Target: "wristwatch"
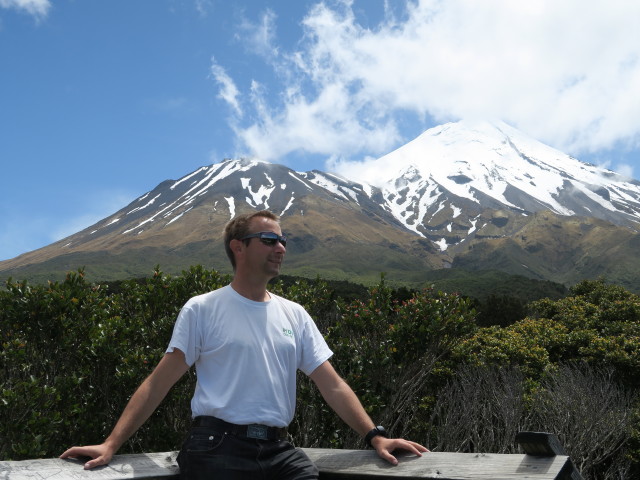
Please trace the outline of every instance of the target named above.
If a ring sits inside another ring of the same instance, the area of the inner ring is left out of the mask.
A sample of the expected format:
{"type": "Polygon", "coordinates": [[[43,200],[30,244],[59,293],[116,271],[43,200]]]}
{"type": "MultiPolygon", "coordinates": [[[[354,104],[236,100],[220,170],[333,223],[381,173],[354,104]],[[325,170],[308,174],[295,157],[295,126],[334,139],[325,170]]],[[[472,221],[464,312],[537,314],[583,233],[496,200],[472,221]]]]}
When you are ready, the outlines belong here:
{"type": "Polygon", "coordinates": [[[368,446],[373,448],[371,442],[371,440],[375,437],[379,435],[388,438],[388,434],[384,428],[384,427],[380,426],[376,426],[370,431],[365,435],[364,440],[365,442],[368,446]]]}

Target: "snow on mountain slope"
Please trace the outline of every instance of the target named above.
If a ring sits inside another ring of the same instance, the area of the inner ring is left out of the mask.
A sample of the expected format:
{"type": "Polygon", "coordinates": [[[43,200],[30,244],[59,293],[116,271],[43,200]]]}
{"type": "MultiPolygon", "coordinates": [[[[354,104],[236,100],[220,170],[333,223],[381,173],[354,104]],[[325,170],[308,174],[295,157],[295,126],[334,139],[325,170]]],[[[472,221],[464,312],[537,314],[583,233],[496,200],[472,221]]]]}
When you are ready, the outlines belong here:
{"type": "MultiPolygon", "coordinates": [[[[307,196],[322,196],[342,203],[358,205],[361,200],[371,207],[372,201],[363,187],[331,174],[316,171],[310,172],[296,172],[284,166],[252,159],[229,159],[217,164],[200,168],[177,180],[167,180],[135,200],[129,205],[88,229],[71,237],[64,245],[68,250],[102,235],[115,234],[124,236],[161,235],[164,230],[185,219],[192,210],[205,208],[210,214],[218,212],[226,214],[225,223],[244,208],[269,209],[282,216],[297,213],[304,213],[304,206],[300,201],[307,196]]],[[[395,224],[395,220],[389,215],[389,221],[395,224]]]]}
{"type": "Polygon", "coordinates": [[[491,124],[487,122],[473,123],[463,121],[444,125],[428,130],[412,141],[387,155],[359,166],[360,178],[382,189],[387,209],[408,228],[422,235],[426,235],[425,225],[436,226],[441,220],[434,221],[438,213],[446,209],[454,219],[461,208],[466,210],[468,219],[476,216],[485,208],[504,208],[526,215],[545,208],[562,215],[592,216],[624,225],[640,221],[640,183],[623,177],[611,171],[582,162],[531,138],[504,123],[491,124]]]}

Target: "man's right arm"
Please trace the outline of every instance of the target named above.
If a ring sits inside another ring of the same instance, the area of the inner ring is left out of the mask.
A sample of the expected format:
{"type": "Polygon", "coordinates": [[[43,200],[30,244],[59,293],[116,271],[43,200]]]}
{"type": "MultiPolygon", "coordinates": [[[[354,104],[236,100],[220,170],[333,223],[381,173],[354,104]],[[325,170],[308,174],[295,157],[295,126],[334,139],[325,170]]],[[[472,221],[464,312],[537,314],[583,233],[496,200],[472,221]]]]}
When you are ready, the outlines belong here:
{"type": "Polygon", "coordinates": [[[149,417],[162,401],[172,386],[188,371],[189,367],[186,363],[184,353],[177,348],[171,353],[166,353],[153,371],[139,387],[129,401],[115,427],[107,439],[100,445],[73,447],[65,451],[59,458],[66,458],[82,456],[87,456],[93,458],[84,465],[85,470],[101,465],[108,464],[113,456],[120,447],[149,417]]]}

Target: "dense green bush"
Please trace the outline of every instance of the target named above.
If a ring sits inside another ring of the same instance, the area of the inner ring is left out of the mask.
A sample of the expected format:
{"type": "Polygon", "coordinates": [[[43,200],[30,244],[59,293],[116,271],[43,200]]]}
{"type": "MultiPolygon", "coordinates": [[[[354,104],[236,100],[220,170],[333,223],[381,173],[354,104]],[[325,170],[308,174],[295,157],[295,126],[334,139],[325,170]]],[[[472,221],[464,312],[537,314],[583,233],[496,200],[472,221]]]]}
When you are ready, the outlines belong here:
{"type": "MultiPolygon", "coordinates": [[[[383,279],[360,296],[352,295],[345,301],[325,282],[289,278],[272,284],[269,289],[302,304],[311,313],[335,354],[331,362],[356,392],[372,417],[398,435],[406,436],[436,448],[460,451],[483,449],[507,451],[518,428],[542,428],[560,435],[580,458],[589,478],[608,478],[623,471],[638,473],[638,368],[640,364],[640,298],[619,287],[592,280],[575,285],[566,298],[537,300],[526,307],[530,315],[515,322],[491,321],[491,311],[482,311],[483,325],[477,325],[476,302],[458,295],[427,289],[420,291],[390,288],[383,279]],[[602,404],[612,405],[620,435],[600,438],[597,463],[582,460],[590,454],[588,442],[598,430],[579,423],[564,424],[558,419],[583,418],[585,402],[568,391],[565,384],[595,398],[597,391],[602,404]],[[485,414],[468,415],[470,405],[485,414]],[[587,367],[570,370],[578,361],[587,367]]],[[[173,278],[157,269],[149,279],[102,285],[89,283],[82,272],[70,273],[64,281],[40,285],[9,281],[0,294],[0,460],[56,456],[69,445],[99,442],[109,433],[131,394],[162,356],[170,338],[177,313],[189,297],[226,285],[231,278],[197,266],[173,278]]],[[[297,446],[358,448],[363,444],[328,408],[308,378],[300,374],[298,410],[290,431],[297,446]]],[[[189,403],[195,380],[191,372],[178,383],[154,415],[123,448],[122,452],[177,450],[189,423],[189,403]]]]}
{"type": "Polygon", "coordinates": [[[616,377],[628,387],[635,389],[640,385],[637,372],[640,367],[640,297],[617,286],[605,284],[603,280],[582,282],[571,289],[570,296],[557,300],[545,299],[533,302],[529,306],[530,316],[504,328],[495,326],[479,329],[476,335],[462,343],[458,353],[463,359],[472,361],[477,364],[521,366],[531,378],[540,379],[547,370],[562,362],[583,361],[593,364],[613,367],[616,377]]]}
{"type": "MultiPolygon", "coordinates": [[[[161,357],[167,345],[178,310],[191,295],[217,288],[227,281],[216,273],[195,267],[174,280],[157,270],[147,282],[127,282],[119,294],[108,294],[103,286],[88,284],[82,272],[70,273],[64,281],[42,285],[30,285],[25,282],[7,282],[7,289],[0,292],[0,432],[0,458],[7,459],[57,455],[63,447],[79,443],[93,443],[101,441],[110,431],[131,394],[161,357]]],[[[193,376],[186,376],[155,415],[129,443],[124,450],[148,449],[151,440],[158,449],[174,448],[188,421],[188,404],[193,383],[193,376]]]]}
{"type": "MultiPolygon", "coordinates": [[[[407,300],[401,301],[392,289],[386,285],[383,278],[379,284],[371,288],[366,299],[336,303],[337,315],[326,333],[327,342],[334,352],[332,363],[358,395],[370,415],[397,435],[409,436],[426,442],[429,430],[428,411],[433,401],[434,388],[440,381],[441,372],[446,366],[453,346],[476,328],[474,321],[475,312],[471,306],[471,302],[457,295],[428,290],[413,293],[407,300]]],[[[296,438],[302,444],[313,446],[352,448],[362,447],[362,441],[329,411],[307,379],[301,377],[298,414],[296,421],[296,438]]]]}

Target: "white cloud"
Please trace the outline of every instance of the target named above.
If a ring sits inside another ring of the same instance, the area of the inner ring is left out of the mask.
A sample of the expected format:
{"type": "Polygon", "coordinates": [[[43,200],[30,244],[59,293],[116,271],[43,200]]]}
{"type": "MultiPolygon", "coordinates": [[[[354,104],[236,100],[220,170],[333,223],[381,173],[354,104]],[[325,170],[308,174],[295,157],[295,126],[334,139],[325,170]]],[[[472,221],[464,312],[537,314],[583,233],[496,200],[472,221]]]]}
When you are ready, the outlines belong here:
{"type": "Polygon", "coordinates": [[[359,98],[351,95],[341,84],[325,85],[316,98],[309,99],[294,88],[286,94],[286,108],[270,110],[266,98],[267,93],[254,85],[253,102],[260,120],[247,128],[237,128],[237,135],[250,149],[254,155],[267,160],[274,160],[298,150],[329,155],[342,151],[369,150],[382,151],[400,137],[393,122],[378,122],[374,131],[351,112],[363,109],[367,106],[359,105],[359,98]]]}
{"type": "Polygon", "coordinates": [[[249,51],[267,58],[273,57],[278,55],[278,48],[276,44],[276,26],[275,24],[277,16],[273,10],[268,9],[262,14],[259,23],[253,23],[244,18],[239,27],[239,33],[236,34],[236,39],[242,41],[249,51]]]}
{"type": "Polygon", "coordinates": [[[51,4],[49,0],[0,0],[0,8],[13,9],[25,12],[33,16],[38,20],[43,19],[46,17],[51,7],[51,4]]]}
{"type": "Polygon", "coordinates": [[[233,110],[236,115],[241,115],[242,111],[238,99],[239,91],[232,78],[228,75],[223,67],[215,63],[215,59],[212,59],[211,73],[216,81],[220,86],[219,98],[223,99],[233,110]]]}
{"type": "MultiPolygon", "coordinates": [[[[580,0],[521,2],[506,0],[484,0],[480,3],[463,0],[424,0],[407,3],[405,12],[388,11],[379,25],[367,29],[358,22],[355,1],[330,6],[322,2],[311,8],[302,23],[305,32],[293,51],[282,52],[269,62],[281,81],[280,87],[266,86],[249,94],[256,114],[235,128],[240,139],[253,154],[274,160],[296,150],[347,156],[386,153],[398,140],[403,115],[411,114],[413,118],[434,118],[438,123],[465,118],[502,119],[532,136],[573,154],[640,142],[640,31],[636,24],[640,14],[640,3],[623,0],[584,3],[580,0]]],[[[265,16],[262,45],[274,45],[275,29],[272,14],[265,16]]]]}

